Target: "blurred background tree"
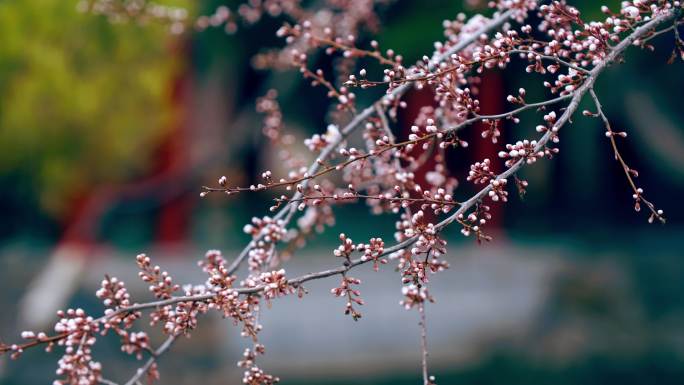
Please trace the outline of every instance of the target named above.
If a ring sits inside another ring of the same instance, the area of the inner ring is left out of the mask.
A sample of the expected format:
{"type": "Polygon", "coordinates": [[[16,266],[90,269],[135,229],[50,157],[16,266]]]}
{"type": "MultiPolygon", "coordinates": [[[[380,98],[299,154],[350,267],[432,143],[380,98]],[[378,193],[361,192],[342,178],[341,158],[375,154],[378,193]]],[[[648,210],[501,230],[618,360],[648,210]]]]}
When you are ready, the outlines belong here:
{"type": "Polygon", "coordinates": [[[168,96],[171,75],[181,66],[174,58],[172,46],[175,40],[163,26],[153,24],[111,23],[104,18],[78,12],[74,1],[41,0],[37,1],[0,1],[0,184],[13,187],[3,191],[2,210],[16,211],[20,208],[42,211],[50,217],[63,215],[75,198],[94,185],[128,179],[145,168],[150,159],[151,151],[173,116],[168,96]]]}

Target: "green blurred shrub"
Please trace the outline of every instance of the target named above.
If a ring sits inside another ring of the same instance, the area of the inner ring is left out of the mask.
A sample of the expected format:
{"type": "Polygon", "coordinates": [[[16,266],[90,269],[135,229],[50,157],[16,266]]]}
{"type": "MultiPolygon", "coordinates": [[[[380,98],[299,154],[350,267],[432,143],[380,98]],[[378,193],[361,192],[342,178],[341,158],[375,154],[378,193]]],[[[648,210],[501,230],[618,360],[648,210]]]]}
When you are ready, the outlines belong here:
{"type": "Polygon", "coordinates": [[[53,215],[63,213],[70,198],[94,184],[117,181],[139,172],[151,155],[150,149],[170,123],[173,116],[170,93],[174,74],[181,70],[171,44],[173,38],[162,25],[111,24],[104,17],[76,12],[76,1],[52,0],[0,1],[0,174],[17,176],[43,208],[53,215]]]}

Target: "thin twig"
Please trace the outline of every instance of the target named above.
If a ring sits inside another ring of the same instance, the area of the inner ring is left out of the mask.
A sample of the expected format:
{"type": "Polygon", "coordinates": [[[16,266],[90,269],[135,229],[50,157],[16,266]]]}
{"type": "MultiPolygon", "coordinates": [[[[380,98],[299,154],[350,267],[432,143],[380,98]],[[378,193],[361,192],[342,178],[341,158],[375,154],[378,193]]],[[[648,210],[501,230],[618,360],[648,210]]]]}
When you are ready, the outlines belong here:
{"type": "Polygon", "coordinates": [[[427,357],[428,359],[427,338],[427,332],[426,319],[424,305],[424,301],[419,303],[418,308],[420,316],[419,327],[420,325],[421,333],[422,370],[423,380],[423,385],[429,385],[430,383],[428,372],[427,357]]]}
{"type": "Polygon", "coordinates": [[[618,148],[616,138],[615,138],[618,134],[613,131],[609,121],[602,108],[600,101],[592,87],[589,92],[597,109],[597,113],[605,125],[607,136],[610,141],[614,154],[615,161],[618,161],[622,168],[628,182],[634,194],[637,204],[640,201],[646,204],[652,214],[652,219],[656,218],[663,223],[665,223],[665,219],[660,211],[656,209],[655,205],[643,196],[643,191],[637,187],[634,180],[635,172],[632,168],[628,166],[618,148]]]}
{"type": "Polygon", "coordinates": [[[539,108],[558,103],[572,97],[573,93],[562,95],[552,99],[541,102],[532,103],[526,104],[516,109],[504,113],[488,115],[478,115],[463,122],[453,127],[447,129],[446,131],[456,131],[467,125],[483,120],[492,120],[512,117],[526,110],[534,108],[539,108]]]}
{"type": "Polygon", "coordinates": [[[589,73],[589,70],[578,66],[564,60],[556,56],[545,55],[536,51],[519,49],[514,49],[508,52],[511,53],[532,54],[541,59],[549,60],[557,62],[557,63],[573,69],[579,72],[585,73],[589,73]]]}

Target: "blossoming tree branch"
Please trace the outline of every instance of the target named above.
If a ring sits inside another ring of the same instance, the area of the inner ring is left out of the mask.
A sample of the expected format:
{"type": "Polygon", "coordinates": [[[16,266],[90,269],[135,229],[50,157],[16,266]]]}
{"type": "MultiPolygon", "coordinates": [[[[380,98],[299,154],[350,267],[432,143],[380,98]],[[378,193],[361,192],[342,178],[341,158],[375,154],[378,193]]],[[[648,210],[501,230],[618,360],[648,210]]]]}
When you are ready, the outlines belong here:
{"type": "Polygon", "coordinates": [[[102,314],[88,314],[82,309],[59,310],[54,332],[23,331],[22,342],[0,345],[0,351],[18,359],[24,350],[36,347],[60,351],[55,384],[131,384],[158,379],[157,360],[171,349],[174,341],[190,335],[201,323],[200,316],[214,311],[231,320],[250,343],[238,365],[244,368],[243,384],[275,384],[279,378],[264,371],[256,362],[267,351],[259,337],[259,316],[267,316],[264,306],[287,294],[305,298],[307,281],[331,278],[331,295],[341,298],[343,311],[356,321],[362,314],[362,282],[352,276],[354,270],[371,265],[376,272],[391,263],[403,282],[401,305],[420,314],[417,341],[424,385],[437,383],[428,367],[427,322],[430,277],[448,268],[445,229],[454,225],[464,236],[488,241],[487,226],[492,217],[490,206],[506,204],[511,190],[523,193],[529,184],[518,173],[522,169],[554,157],[565,125],[583,123],[583,117],[600,119],[605,128],[607,154],[623,172],[637,212],[645,212],[648,222],[665,222],[664,212],[650,200],[638,182],[638,175],[619,150],[628,133],[614,130],[601,104],[602,91],[594,88],[599,76],[625,60],[629,51],[652,52],[650,40],[667,33],[674,41],[670,63],[684,58],[684,42],[680,36],[684,15],[680,0],[624,0],[619,9],[600,8],[606,17],[599,21],[586,21],[577,9],[563,1],[501,0],[490,2],[491,16],[459,16],[443,23],[444,39],[434,44],[434,50],[412,65],[405,65],[402,56],[372,40],[368,47],[357,44],[359,30],[376,30],[380,23],[376,8],[391,1],[352,0],[319,2],[316,9],[304,8],[299,0],[260,0],[241,5],[236,11],[220,6],[213,14],[190,21],[185,11],[145,1],[93,0],[81,2],[82,10],[118,19],[152,19],[168,24],[172,33],[223,27],[229,33],[269,15],[290,20],[275,33],[285,40],[283,48],[254,59],[263,68],[295,67],[311,85],[324,88],[337,110],[327,130],[304,141],[316,160],[310,164],[292,149],[275,89],[257,101],[257,111],[264,115],[263,132],[267,139],[287,150],[280,155],[290,171],[285,176],[263,171],[261,184],[236,186],[223,176],[215,186],[203,186],[201,196],[218,192],[227,196],[263,191],[273,193],[272,214],[254,218],[243,230],[253,238],[237,256],[226,256],[212,249],[198,265],[206,274],[206,282],[181,286],[146,254],[136,256],[140,279],[147,283],[153,300],[133,300],[122,280],[106,275],[96,295],[105,306],[102,314]],[[330,269],[295,277],[288,276],[282,254],[301,247],[305,238],[332,225],[336,206],[365,200],[372,213],[397,216],[393,241],[370,235],[359,243],[340,233],[340,246],[330,252],[330,269]],[[537,136],[501,145],[498,158],[481,160],[471,165],[465,180],[478,188],[472,196],[461,195],[445,161],[448,151],[467,151],[468,143],[458,136],[462,130],[473,129],[474,123],[483,123],[480,138],[498,144],[505,123],[536,126],[537,136]],[[480,76],[494,69],[510,71],[512,76],[535,76],[547,91],[543,100],[529,100],[523,87],[507,97],[508,113],[482,115],[477,86],[480,76]],[[138,358],[142,364],[127,376],[109,372],[93,357],[92,347],[107,334],[119,338],[122,351],[138,358]],[[397,110],[408,107],[403,95],[413,89],[431,89],[435,104],[422,108],[407,138],[398,138],[396,124],[397,110]],[[319,53],[337,58],[333,74],[309,66],[309,58],[319,53]],[[167,335],[166,341],[156,348],[142,327],[144,316],[167,335]],[[365,108],[357,105],[355,92],[383,88],[383,97],[365,108]],[[416,170],[429,161],[434,165],[423,184],[417,181],[416,170]],[[347,147],[347,139],[356,134],[364,138],[364,148],[347,147]],[[375,61],[383,70],[377,73],[360,67],[360,61],[375,61]],[[519,116],[526,110],[538,114],[535,121],[522,123],[519,116]],[[515,61],[524,63],[524,73],[517,74],[508,65],[515,61]],[[584,99],[592,101],[593,109],[578,111],[584,99]],[[528,16],[536,13],[535,25],[527,24],[528,16]]]}

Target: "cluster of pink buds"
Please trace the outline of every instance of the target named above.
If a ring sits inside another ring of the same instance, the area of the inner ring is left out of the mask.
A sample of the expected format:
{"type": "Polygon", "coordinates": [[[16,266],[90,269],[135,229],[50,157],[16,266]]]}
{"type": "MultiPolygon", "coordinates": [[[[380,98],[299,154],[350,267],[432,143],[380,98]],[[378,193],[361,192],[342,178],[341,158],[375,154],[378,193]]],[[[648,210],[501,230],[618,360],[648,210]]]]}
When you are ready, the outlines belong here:
{"type": "Polygon", "coordinates": [[[520,23],[527,17],[528,12],[534,10],[537,6],[537,0],[493,0],[489,2],[489,6],[497,9],[501,11],[506,10],[513,10],[514,12],[513,19],[520,23]]]}
{"type": "Polygon", "coordinates": [[[354,245],[352,239],[347,237],[343,232],[339,236],[341,243],[332,253],[337,257],[343,257],[348,261],[351,255],[356,249],[356,245],[354,245]]]}
{"type": "Polygon", "coordinates": [[[294,293],[294,289],[288,282],[284,268],[277,271],[263,272],[257,278],[251,277],[246,279],[245,284],[248,287],[254,287],[263,286],[263,295],[268,300],[294,293]]]}
{"type": "MultiPolygon", "coordinates": [[[[206,313],[208,307],[205,303],[188,301],[190,302],[181,302],[177,304],[173,310],[169,310],[165,315],[166,321],[164,325],[164,332],[170,335],[178,335],[182,334],[189,335],[191,330],[196,329],[198,322],[197,317],[201,314],[206,313]]],[[[186,295],[200,294],[198,292],[186,291],[186,295]]]]}
{"type": "Polygon", "coordinates": [[[170,299],[174,292],[180,289],[179,285],[174,284],[170,275],[165,271],[161,271],[160,267],[156,265],[152,267],[150,258],[144,254],[140,254],[136,257],[136,261],[140,270],[139,276],[142,280],[150,285],[149,289],[158,299],[170,299]]]}
{"type": "MultiPolygon", "coordinates": [[[[440,187],[431,189],[430,191],[421,189],[419,185],[415,185],[415,189],[416,193],[422,193],[423,198],[421,204],[420,209],[425,211],[430,210],[436,215],[449,213],[453,208],[459,205],[459,202],[455,201],[451,192],[453,190],[453,186],[447,185],[447,188],[440,187]]],[[[427,174],[425,178],[429,178],[427,174]]]]}
{"type": "Polygon", "coordinates": [[[557,40],[563,42],[567,39],[574,40],[568,36],[572,36],[572,29],[566,29],[561,27],[570,27],[572,23],[582,23],[580,17],[580,13],[576,8],[569,5],[564,1],[554,1],[549,4],[542,4],[539,8],[539,14],[544,17],[545,24],[543,30],[548,30],[553,37],[558,35],[554,32],[550,32],[552,30],[561,34],[568,34],[564,35],[558,36],[557,40]]]}
{"type": "Polygon", "coordinates": [[[243,354],[243,359],[238,362],[238,366],[241,367],[248,368],[252,367],[255,363],[257,356],[265,354],[265,346],[261,344],[255,343],[253,348],[246,348],[243,354]]]}
{"type": "MultiPolygon", "coordinates": [[[[500,119],[488,120],[490,119],[485,119],[481,122],[485,125],[485,129],[481,133],[481,137],[484,139],[490,138],[491,143],[495,144],[498,143],[498,139],[501,135],[501,130],[500,132],[499,126],[501,121],[500,119]]],[[[516,117],[512,120],[517,123],[520,120],[516,117]]]]}
{"type": "Polygon", "coordinates": [[[449,265],[445,260],[440,259],[440,253],[426,253],[425,257],[420,258],[415,254],[408,252],[399,257],[399,261],[398,268],[401,272],[402,276],[402,283],[407,284],[407,283],[424,284],[429,282],[429,278],[428,273],[434,273],[448,269],[449,265]]]}
{"type": "Polygon", "coordinates": [[[407,236],[412,237],[417,235],[418,239],[411,250],[411,254],[416,255],[427,254],[431,253],[438,256],[446,253],[446,246],[447,242],[439,236],[439,232],[435,227],[433,223],[425,223],[425,215],[423,211],[419,209],[411,218],[411,225],[413,226],[405,231],[407,236]]]}
{"type": "Polygon", "coordinates": [[[496,177],[496,175],[491,168],[492,166],[490,159],[486,158],[481,162],[477,162],[471,165],[467,180],[472,182],[476,184],[483,184],[488,183],[491,179],[496,177]]]}
{"type": "Polygon", "coordinates": [[[478,47],[473,54],[473,61],[481,63],[483,66],[478,68],[478,72],[482,72],[484,69],[505,68],[511,60],[509,53],[517,42],[518,40],[517,31],[512,30],[505,32],[507,34],[497,33],[495,43],[493,44],[487,44],[481,47],[478,47]]]}
{"type": "Polygon", "coordinates": [[[230,275],[226,266],[226,262],[222,254],[219,250],[210,250],[206,252],[204,260],[197,263],[209,277],[207,281],[207,286],[211,288],[218,288],[220,289],[231,288],[236,278],[234,275],[230,275]]]}
{"type": "Polygon", "coordinates": [[[65,352],[58,362],[58,367],[56,374],[63,378],[53,382],[60,385],[75,384],[94,385],[100,383],[101,373],[102,368],[100,363],[92,360],[92,348],[97,340],[95,336],[99,329],[98,325],[92,317],[87,315],[82,309],[69,309],[65,312],[60,310],[57,314],[60,319],[54,327],[56,333],[65,334],[65,338],[58,341],[58,345],[65,347],[65,352]]]}
{"type": "Polygon", "coordinates": [[[130,295],[127,290],[123,281],[119,280],[115,277],[106,276],[101,283],[101,288],[96,292],[96,296],[102,300],[105,307],[106,307],[105,314],[107,317],[103,323],[103,327],[105,332],[110,329],[114,329],[120,334],[126,334],[124,330],[133,326],[133,324],[141,315],[140,311],[122,312],[115,315],[115,312],[127,308],[131,306],[130,295]]]}
{"type": "Polygon", "coordinates": [[[340,286],[331,289],[331,293],[338,297],[347,296],[347,301],[345,308],[345,314],[351,315],[354,320],[358,320],[362,315],[354,308],[354,304],[363,305],[364,301],[360,296],[360,291],[352,287],[361,284],[361,280],[348,276],[345,272],[352,267],[351,254],[355,251],[363,251],[364,255],[360,260],[365,261],[373,260],[377,272],[378,261],[385,263],[387,262],[379,258],[384,250],[384,242],[380,239],[372,239],[368,245],[362,244],[355,245],[352,240],[342,232],[339,237],[341,244],[333,252],[334,256],[345,258],[343,263],[346,269],[342,276],[340,286]]]}
{"type": "Polygon", "coordinates": [[[505,163],[506,167],[511,167],[516,163],[521,160],[528,164],[536,163],[535,162],[546,154],[543,150],[536,150],[537,144],[536,140],[530,141],[526,139],[525,140],[516,142],[515,144],[507,144],[506,147],[507,151],[500,151],[498,155],[503,159],[507,159],[505,163]]]}
{"type": "Polygon", "coordinates": [[[352,287],[357,286],[361,284],[361,280],[348,276],[344,274],[341,281],[340,286],[331,289],[332,294],[338,297],[347,296],[347,302],[345,306],[345,314],[351,315],[354,320],[361,318],[361,313],[354,308],[354,304],[364,305],[364,301],[360,296],[360,291],[352,287]]]}
{"type": "Polygon", "coordinates": [[[242,383],[248,385],[270,385],[278,383],[280,380],[279,378],[269,374],[266,374],[263,370],[256,366],[252,366],[244,372],[242,383]]]}
{"type": "Polygon", "coordinates": [[[386,264],[388,260],[380,258],[384,251],[384,241],[380,238],[371,238],[368,244],[362,244],[358,246],[363,249],[363,254],[361,257],[362,262],[373,260],[373,267],[376,272],[379,268],[379,264],[386,264]]]}
{"type": "Polygon", "coordinates": [[[446,240],[441,238],[435,226],[431,223],[425,223],[423,210],[421,210],[411,216],[409,220],[404,219],[397,224],[398,228],[403,229],[398,235],[398,240],[416,238],[416,243],[409,249],[390,255],[390,259],[399,258],[398,270],[402,272],[402,283],[424,283],[428,282],[428,272],[435,273],[446,269],[449,267],[448,263],[441,258],[446,252],[446,240]]]}
{"type": "Polygon", "coordinates": [[[495,179],[490,182],[492,187],[488,194],[488,195],[492,201],[497,202],[499,201],[504,202],[508,202],[508,193],[505,189],[507,183],[507,179],[495,179]]]}
{"type": "Polygon", "coordinates": [[[407,153],[412,151],[415,145],[422,141],[423,142],[421,146],[422,150],[427,150],[429,147],[429,142],[424,140],[436,136],[440,137],[439,138],[443,137],[443,133],[439,133],[434,121],[432,119],[428,119],[426,124],[424,128],[415,125],[411,127],[411,134],[408,135],[408,140],[413,143],[409,143],[405,146],[405,150],[407,153]]]}
{"type": "Polygon", "coordinates": [[[249,263],[251,271],[258,271],[264,266],[268,264],[269,260],[275,256],[275,244],[284,239],[287,235],[287,231],[284,226],[284,221],[266,216],[262,218],[252,217],[252,223],[244,226],[244,232],[252,236],[254,246],[249,252],[249,263]]]}
{"type": "Polygon", "coordinates": [[[400,302],[401,307],[402,306],[407,310],[408,310],[425,302],[425,301],[434,302],[434,299],[430,295],[426,287],[422,285],[410,284],[402,287],[402,294],[404,297],[400,302]]]}
{"type": "MultiPolygon", "coordinates": [[[[174,306],[169,304],[164,306],[157,307],[157,309],[150,313],[150,324],[153,325],[159,323],[163,324],[164,332],[170,335],[187,334],[196,327],[198,315],[207,311],[206,303],[192,302],[181,302],[174,306]]],[[[166,271],[162,271],[159,266],[152,266],[150,258],[143,254],[139,254],[136,259],[138,266],[141,270],[139,273],[140,278],[145,282],[150,284],[149,289],[158,299],[168,299],[172,298],[174,292],[180,290],[180,285],[174,284],[171,277],[166,271]]],[[[198,290],[204,292],[204,287],[198,286],[194,288],[185,289],[185,295],[198,294],[198,290]]]]}
{"type": "Polygon", "coordinates": [[[537,125],[536,131],[540,133],[544,133],[551,130],[551,135],[550,140],[557,144],[559,140],[558,134],[559,128],[556,124],[556,115],[555,111],[552,111],[547,114],[545,114],[543,118],[547,125],[537,125]]]}
{"type": "Polygon", "coordinates": [[[248,295],[242,300],[235,289],[224,289],[217,292],[215,296],[209,301],[208,309],[215,309],[221,312],[224,317],[233,319],[235,325],[242,324],[241,336],[246,337],[251,337],[255,340],[257,334],[261,329],[261,325],[258,324],[256,315],[259,310],[259,297],[255,295],[248,295]]]}
{"type": "Polygon", "coordinates": [[[476,206],[475,210],[474,210],[466,216],[461,213],[457,219],[462,226],[461,233],[465,236],[469,236],[474,232],[479,243],[482,240],[490,240],[490,237],[486,236],[482,231],[482,228],[492,217],[489,206],[480,202],[476,206]]]}
{"type": "Polygon", "coordinates": [[[262,247],[252,248],[248,253],[248,266],[250,271],[258,271],[274,262],[272,257],[275,257],[275,249],[273,245],[267,249],[262,247]]]}
{"type": "Polygon", "coordinates": [[[118,280],[116,277],[107,277],[101,282],[101,288],[96,291],[96,296],[102,300],[105,307],[114,309],[115,310],[127,307],[131,305],[130,300],[130,295],[127,290],[123,281],[118,280]]]}
{"type": "Polygon", "coordinates": [[[126,353],[130,355],[134,355],[140,361],[143,357],[143,353],[151,350],[150,340],[147,333],[141,331],[139,332],[133,332],[119,331],[122,338],[121,350],[126,353]]]}
{"type": "Polygon", "coordinates": [[[234,289],[226,288],[221,290],[217,290],[215,297],[208,301],[208,305],[209,309],[213,309],[221,311],[224,317],[237,318],[240,313],[237,310],[241,303],[239,293],[234,289]]]}

